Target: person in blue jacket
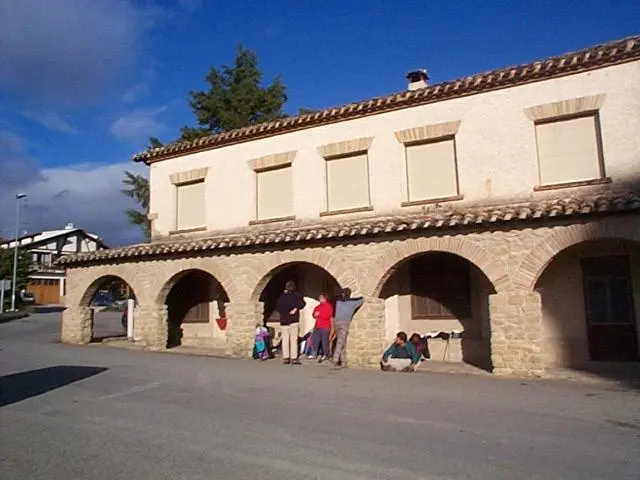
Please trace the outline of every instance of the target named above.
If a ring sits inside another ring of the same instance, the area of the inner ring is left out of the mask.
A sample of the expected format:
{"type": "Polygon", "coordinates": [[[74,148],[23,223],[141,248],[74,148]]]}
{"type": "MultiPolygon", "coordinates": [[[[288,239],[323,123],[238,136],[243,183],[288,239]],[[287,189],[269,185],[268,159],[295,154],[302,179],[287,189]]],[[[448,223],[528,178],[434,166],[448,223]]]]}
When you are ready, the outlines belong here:
{"type": "Polygon", "coordinates": [[[334,327],[336,332],[337,340],[332,362],[335,368],[344,368],[346,365],[346,346],[349,329],[352,320],[355,313],[364,303],[364,298],[360,297],[352,298],[350,288],[344,288],[337,299],[334,316],[334,327]]]}
{"type": "Polygon", "coordinates": [[[397,333],[395,341],[383,354],[381,362],[381,368],[385,371],[393,371],[414,372],[419,364],[420,360],[420,355],[413,344],[407,341],[407,334],[402,331],[397,333]]]}

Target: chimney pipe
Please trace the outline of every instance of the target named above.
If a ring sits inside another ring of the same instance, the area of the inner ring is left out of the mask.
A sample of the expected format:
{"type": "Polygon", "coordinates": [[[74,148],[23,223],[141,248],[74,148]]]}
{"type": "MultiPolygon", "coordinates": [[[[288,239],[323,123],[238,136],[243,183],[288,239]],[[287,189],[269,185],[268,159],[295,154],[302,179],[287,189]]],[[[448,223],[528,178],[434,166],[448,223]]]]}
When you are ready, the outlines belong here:
{"type": "Polygon", "coordinates": [[[428,73],[426,69],[418,69],[407,73],[406,77],[408,80],[408,89],[409,91],[425,88],[428,86],[428,82],[429,78],[428,73]]]}

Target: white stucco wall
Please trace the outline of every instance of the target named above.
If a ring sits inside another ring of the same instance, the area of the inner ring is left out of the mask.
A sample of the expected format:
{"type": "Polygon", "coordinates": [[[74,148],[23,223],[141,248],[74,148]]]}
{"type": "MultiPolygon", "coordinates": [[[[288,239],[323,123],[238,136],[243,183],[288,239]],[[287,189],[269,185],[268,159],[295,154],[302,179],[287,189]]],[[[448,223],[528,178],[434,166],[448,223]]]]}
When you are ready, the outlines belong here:
{"type": "MultiPolygon", "coordinates": [[[[153,226],[157,235],[166,235],[175,228],[175,188],[170,181],[170,174],[209,166],[206,182],[206,230],[222,230],[246,226],[256,215],[255,174],[248,165],[249,159],[289,151],[297,151],[293,166],[293,212],[297,219],[318,219],[319,213],[326,210],[325,160],[318,154],[317,148],[322,145],[364,137],[373,137],[369,158],[372,205],[376,214],[421,207],[399,207],[407,199],[404,148],[393,135],[395,131],[422,125],[461,120],[456,140],[460,193],[465,196],[463,202],[492,201],[530,196],[538,199],[551,194],[531,191],[538,183],[538,173],[534,127],[523,111],[526,107],[604,93],[606,97],[600,111],[600,116],[606,174],[616,182],[638,172],[640,163],[640,117],[637,113],[640,100],[640,61],[575,75],[437,103],[308,129],[189,155],[152,164],[150,169],[151,189],[151,214],[158,214],[153,226]]],[[[329,219],[347,219],[351,213],[329,219]]]]}

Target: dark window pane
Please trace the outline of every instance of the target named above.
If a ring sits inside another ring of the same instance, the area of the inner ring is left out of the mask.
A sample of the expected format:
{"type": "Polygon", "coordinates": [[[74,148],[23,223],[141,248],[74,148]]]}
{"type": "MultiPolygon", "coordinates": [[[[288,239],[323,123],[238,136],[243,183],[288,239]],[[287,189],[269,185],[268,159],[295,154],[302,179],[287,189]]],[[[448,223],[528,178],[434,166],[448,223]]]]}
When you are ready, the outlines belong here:
{"type": "Polygon", "coordinates": [[[609,292],[611,305],[610,305],[612,321],[618,323],[633,323],[632,314],[633,316],[632,302],[629,281],[627,278],[612,278],[609,282],[609,292]]]}
{"type": "Polygon", "coordinates": [[[586,290],[585,294],[586,298],[587,318],[590,323],[606,323],[609,319],[609,311],[607,289],[607,284],[605,280],[593,278],[594,279],[586,279],[585,284],[586,290]]]}

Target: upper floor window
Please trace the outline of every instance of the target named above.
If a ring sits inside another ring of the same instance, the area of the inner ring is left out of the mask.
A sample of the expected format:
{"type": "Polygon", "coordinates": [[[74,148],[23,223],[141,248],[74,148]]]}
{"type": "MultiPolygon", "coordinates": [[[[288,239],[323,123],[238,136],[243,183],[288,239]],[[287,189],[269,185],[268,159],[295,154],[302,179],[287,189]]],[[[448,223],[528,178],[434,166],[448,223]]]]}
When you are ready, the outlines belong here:
{"type": "Polygon", "coordinates": [[[593,183],[606,181],[604,164],[599,112],[605,98],[604,94],[576,98],[525,108],[525,115],[534,122],[539,176],[539,186],[535,189],[544,189],[593,183]]]}
{"type": "Polygon", "coordinates": [[[208,170],[206,167],[198,169],[172,174],[170,178],[175,187],[175,208],[175,229],[179,231],[204,228],[206,225],[205,181],[208,170]]]}
{"type": "Polygon", "coordinates": [[[540,185],[550,185],[604,178],[604,168],[602,159],[599,123],[597,113],[579,117],[543,122],[535,124],[540,181],[540,185]]]}
{"type": "Polygon", "coordinates": [[[326,199],[327,211],[322,214],[341,213],[370,209],[371,202],[370,193],[368,150],[373,138],[362,138],[328,145],[319,148],[319,152],[326,160],[326,187],[327,195],[326,199]]]}
{"type": "Polygon", "coordinates": [[[354,155],[331,159],[326,162],[327,181],[327,211],[332,212],[370,206],[368,155],[365,153],[354,155]]]}
{"type": "Polygon", "coordinates": [[[288,165],[283,167],[260,171],[256,172],[257,182],[257,220],[275,219],[288,217],[294,214],[293,213],[292,166],[288,165]]]}
{"type": "Polygon", "coordinates": [[[285,220],[293,219],[293,188],[292,165],[296,155],[296,151],[273,154],[249,160],[249,166],[256,174],[256,218],[253,222],[259,222],[285,220]]]}
{"type": "Polygon", "coordinates": [[[455,136],[460,126],[461,121],[456,121],[437,124],[425,125],[395,132],[397,140],[404,144],[405,154],[406,192],[404,206],[433,201],[440,201],[459,198],[458,172],[457,165],[455,136]]]}
{"type": "Polygon", "coordinates": [[[407,189],[409,202],[434,199],[442,199],[459,195],[455,142],[454,137],[431,142],[411,145],[406,146],[407,189]]]}
{"type": "Polygon", "coordinates": [[[176,200],[177,198],[176,211],[176,230],[183,230],[205,226],[205,182],[202,180],[196,182],[181,184],[176,186],[177,191],[176,200]]]}

